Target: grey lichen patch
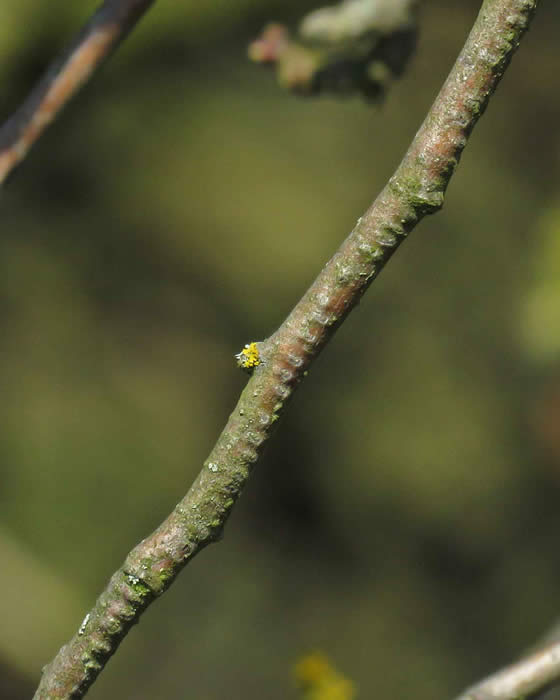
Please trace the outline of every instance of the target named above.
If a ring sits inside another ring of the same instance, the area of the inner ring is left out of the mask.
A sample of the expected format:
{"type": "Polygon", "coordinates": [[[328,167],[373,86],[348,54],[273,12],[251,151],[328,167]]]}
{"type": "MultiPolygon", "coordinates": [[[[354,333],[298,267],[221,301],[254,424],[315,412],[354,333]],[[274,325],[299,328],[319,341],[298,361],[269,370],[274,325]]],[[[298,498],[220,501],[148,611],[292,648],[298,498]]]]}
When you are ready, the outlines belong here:
{"type": "Polygon", "coordinates": [[[309,320],[305,327],[301,330],[299,336],[304,343],[308,345],[308,349],[312,350],[319,340],[321,335],[321,330],[317,329],[316,325],[313,320],[309,320]]]}
{"type": "Polygon", "coordinates": [[[104,618],[103,625],[103,632],[109,636],[114,636],[118,635],[122,632],[123,626],[122,621],[115,617],[108,616],[104,618]]]}
{"type": "Polygon", "coordinates": [[[111,640],[105,637],[98,637],[90,638],[90,646],[89,651],[91,658],[98,659],[110,655],[112,648],[112,644],[111,640]]]}
{"type": "Polygon", "coordinates": [[[355,278],[356,274],[353,266],[349,264],[342,261],[343,262],[336,262],[335,267],[336,281],[339,286],[344,286],[352,282],[355,278]]]}
{"type": "Polygon", "coordinates": [[[377,243],[381,246],[388,247],[394,247],[397,243],[397,236],[388,229],[378,231],[375,235],[375,239],[377,243]]]}
{"type": "Polygon", "coordinates": [[[79,629],[78,634],[80,636],[82,636],[85,632],[87,626],[91,616],[90,613],[87,613],[82,622],[79,629]]]}
{"type": "Polygon", "coordinates": [[[160,570],[158,575],[161,587],[161,592],[164,592],[169,586],[174,579],[176,575],[176,570],[173,568],[164,568],[160,570]]]}
{"type": "Polygon", "coordinates": [[[142,607],[149,598],[154,595],[154,592],[148,584],[135,574],[123,572],[125,585],[128,592],[128,602],[132,608],[137,608],[142,607]]]}
{"type": "Polygon", "coordinates": [[[104,665],[99,661],[89,656],[83,660],[83,664],[84,670],[89,677],[96,676],[100,672],[104,665]]]}
{"type": "Polygon", "coordinates": [[[363,283],[369,285],[370,282],[375,278],[377,274],[377,270],[373,266],[369,272],[364,272],[360,273],[360,277],[362,278],[363,283]]]}
{"type": "MultiPolygon", "coordinates": [[[[394,194],[398,196],[410,211],[408,219],[412,214],[416,220],[420,216],[428,215],[436,212],[443,206],[444,196],[444,188],[447,178],[438,179],[438,182],[428,185],[421,180],[423,179],[409,169],[404,172],[400,172],[397,176],[393,176],[389,183],[389,187],[394,194]]],[[[445,171],[449,165],[449,158],[445,166],[442,167],[445,171]]],[[[418,164],[418,170],[422,171],[423,167],[418,164]]]]}
{"type": "Polygon", "coordinates": [[[320,326],[326,326],[330,325],[331,319],[331,315],[323,309],[319,308],[312,311],[310,315],[313,321],[317,323],[320,326]]]}
{"type": "MultiPolygon", "coordinates": [[[[358,250],[365,263],[373,267],[374,263],[379,261],[387,254],[379,244],[373,244],[364,241],[364,242],[360,244],[358,250]]],[[[360,272],[360,276],[364,276],[364,271],[360,272]]]]}

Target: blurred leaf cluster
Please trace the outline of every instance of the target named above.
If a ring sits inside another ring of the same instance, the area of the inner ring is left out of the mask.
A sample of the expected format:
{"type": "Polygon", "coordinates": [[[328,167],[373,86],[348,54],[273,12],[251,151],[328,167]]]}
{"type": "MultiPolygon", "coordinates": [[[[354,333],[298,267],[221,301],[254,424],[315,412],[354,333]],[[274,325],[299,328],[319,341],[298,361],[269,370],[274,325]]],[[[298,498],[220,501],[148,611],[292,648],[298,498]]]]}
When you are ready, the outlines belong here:
{"type": "Polygon", "coordinates": [[[356,93],[373,102],[381,101],[395,78],[403,74],[417,41],[416,0],[342,0],[342,2],[317,9],[302,18],[295,39],[283,24],[269,24],[258,39],[250,44],[249,57],[257,62],[275,65],[279,84],[298,94],[311,95],[328,92],[339,96],[348,96],[356,93]]]}

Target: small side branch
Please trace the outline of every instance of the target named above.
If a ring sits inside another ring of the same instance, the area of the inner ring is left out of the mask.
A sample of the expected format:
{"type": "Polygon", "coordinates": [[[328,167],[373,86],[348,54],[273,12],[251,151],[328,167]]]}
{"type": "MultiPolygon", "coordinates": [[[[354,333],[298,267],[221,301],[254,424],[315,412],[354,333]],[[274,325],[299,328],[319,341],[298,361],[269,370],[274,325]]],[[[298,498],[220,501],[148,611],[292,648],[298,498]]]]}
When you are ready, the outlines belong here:
{"type": "Polygon", "coordinates": [[[518,700],[531,698],[560,681],[560,642],[557,642],[523,658],[519,661],[492,675],[462,693],[456,700],[518,700]]]}
{"type": "Polygon", "coordinates": [[[55,60],[24,102],[0,129],[0,186],[25,157],[31,147],[71,98],[124,38],[149,7],[153,4],[155,0],[106,0],[59,58],[55,60]]]}

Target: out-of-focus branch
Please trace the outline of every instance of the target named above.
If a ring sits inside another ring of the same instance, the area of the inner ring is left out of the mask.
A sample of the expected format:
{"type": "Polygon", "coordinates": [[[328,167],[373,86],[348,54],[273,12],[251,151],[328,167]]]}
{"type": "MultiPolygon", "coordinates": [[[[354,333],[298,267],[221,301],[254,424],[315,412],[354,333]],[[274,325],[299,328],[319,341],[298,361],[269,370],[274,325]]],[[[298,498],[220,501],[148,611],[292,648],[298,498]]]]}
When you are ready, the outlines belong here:
{"type": "Polygon", "coordinates": [[[249,46],[249,56],[256,62],[275,65],[280,84],[297,93],[310,95],[325,92],[340,94],[360,93],[368,100],[376,101],[382,98],[393,80],[401,75],[415,47],[417,32],[416,11],[419,0],[344,0],[338,4],[313,11],[301,21],[295,37],[281,24],[268,25],[260,37],[249,46]]]}
{"type": "Polygon", "coordinates": [[[132,550],[83,621],[76,634],[45,669],[35,700],[81,699],[145,608],[168,588],[181,570],[198,552],[221,537],[224,526],[285,406],[313,362],[406,236],[424,216],[442,208],[445,191],[472,130],[489,101],[536,10],[538,0],[485,0],[476,22],[448,78],[395,174],[278,330],[263,342],[248,344],[237,357],[240,365],[253,373],[223,431],[190,490],[160,527],[132,550]]]}
{"type": "Polygon", "coordinates": [[[557,642],[541,649],[523,658],[517,662],[499,671],[473,686],[460,695],[456,700],[518,700],[531,698],[560,681],[560,643],[557,642]]]}
{"type": "Polygon", "coordinates": [[[22,160],[34,143],[70,99],[89,78],[95,70],[124,38],[139,19],[154,2],[154,0],[106,0],[58,59],[54,61],[23,103],[9,119],[0,128],[0,185],[22,160]]]}

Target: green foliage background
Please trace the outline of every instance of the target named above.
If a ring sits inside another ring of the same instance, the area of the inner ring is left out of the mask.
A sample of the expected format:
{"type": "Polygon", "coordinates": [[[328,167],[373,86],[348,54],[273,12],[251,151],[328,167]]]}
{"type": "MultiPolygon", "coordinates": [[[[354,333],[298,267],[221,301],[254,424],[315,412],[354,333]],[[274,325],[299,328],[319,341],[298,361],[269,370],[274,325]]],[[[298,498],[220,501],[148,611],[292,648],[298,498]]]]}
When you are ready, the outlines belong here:
{"type": "MultiPolygon", "coordinates": [[[[246,379],[232,357],[246,342],[263,338],[278,325],[390,175],[412,138],[460,48],[477,12],[478,2],[425,2],[420,46],[410,69],[380,110],[357,101],[299,100],[278,89],[271,74],[245,60],[246,45],[269,19],[291,22],[317,2],[249,0],[175,3],[161,0],[108,64],[35,148],[0,198],[0,389],[0,571],[0,695],[7,700],[29,697],[42,667],[77,629],[90,604],[130,548],[157,525],[190,486],[246,379]]],[[[224,542],[203,552],[130,635],[90,693],[92,700],[187,698],[293,698],[289,669],[302,652],[321,647],[359,687],[361,697],[449,698],[532,643],[558,615],[558,489],[560,481],[560,261],[558,36],[560,8],[545,2],[532,30],[469,144],[441,214],[420,224],[309,374],[228,525],[224,542]]],[[[96,3],[3,0],[0,6],[0,108],[7,117],[96,3]]]]}

